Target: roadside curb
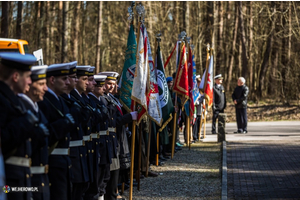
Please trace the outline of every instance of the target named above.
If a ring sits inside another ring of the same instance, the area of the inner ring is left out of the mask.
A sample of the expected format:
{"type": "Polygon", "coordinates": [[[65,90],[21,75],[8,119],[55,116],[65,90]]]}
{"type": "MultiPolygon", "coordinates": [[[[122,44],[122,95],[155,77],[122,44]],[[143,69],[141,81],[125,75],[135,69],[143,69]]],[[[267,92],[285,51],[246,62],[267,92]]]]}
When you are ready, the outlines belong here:
{"type": "Polygon", "coordinates": [[[221,196],[222,195],[221,199],[223,200],[227,200],[227,156],[226,141],[223,141],[222,146],[222,192],[221,196]]]}

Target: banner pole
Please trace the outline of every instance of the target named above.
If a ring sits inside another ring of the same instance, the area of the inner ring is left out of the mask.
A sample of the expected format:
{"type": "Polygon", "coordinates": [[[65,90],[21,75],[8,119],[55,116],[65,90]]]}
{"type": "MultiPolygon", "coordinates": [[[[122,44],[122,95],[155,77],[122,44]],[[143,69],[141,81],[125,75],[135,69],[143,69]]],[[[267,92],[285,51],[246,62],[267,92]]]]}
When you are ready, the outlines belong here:
{"type": "Polygon", "coordinates": [[[187,114],[186,116],[187,116],[186,120],[187,118],[186,123],[186,135],[187,143],[187,147],[189,147],[190,143],[190,118],[187,114]]]}
{"type": "Polygon", "coordinates": [[[147,164],[146,169],[145,176],[148,177],[149,166],[149,162],[150,158],[149,159],[150,155],[150,148],[151,140],[152,122],[150,118],[149,121],[149,126],[148,131],[149,129],[148,137],[147,152],[147,164]]]}
{"type": "MultiPolygon", "coordinates": [[[[130,182],[129,199],[132,200],[133,186],[133,178],[134,162],[134,158],[135,142],[136,126],[136,120],[133,120],[132,127],[131,145],[131,158],[130,175],[130,182]]],[[[133,107],[135,111],[136,104],[135,106],[135,101],[132,103],[134,103],[133,107]]]]}
{"type": "MultiPolygon", "coordinates": [[[[176,135],[176,130],[177,118],[177,114],[176,109],[173,116],[173,128],[172,143],[172,148],[171,155],[171,159],[173,159],[175,151],[175,147],[176,135]]],[[[175,109],[177,106],[177,93],[175,93],[175,109]]]]}
{"type": "MultiPolygon", "coordinates": [[[[193,131],[191,123],[189,125],[190,129],[189,131],[191,132],[189,132],[189,136],[192,140],[192,131],[193,131]]],[[[189,145],[189,151],[191,148],[191,141],[189,145]]],[[[191,122],[192,120],[191,115],[190,117],[189,115],[190,121],[191,122]]]]}
{"type": "Polygon", "coordinates": [[[138,151],[139,149],[138,156],[138,168],[136,174],[137,183],[138,183],[137,189],[139,192],[140,188],[140,175],[141,171],[140,173],[141,169],[141,154],[142,150],[141,152],[142,140],[142,123],[140,123],[139,126],[139,136],[138,141],[139,139],[139,144],[138,151]]]}

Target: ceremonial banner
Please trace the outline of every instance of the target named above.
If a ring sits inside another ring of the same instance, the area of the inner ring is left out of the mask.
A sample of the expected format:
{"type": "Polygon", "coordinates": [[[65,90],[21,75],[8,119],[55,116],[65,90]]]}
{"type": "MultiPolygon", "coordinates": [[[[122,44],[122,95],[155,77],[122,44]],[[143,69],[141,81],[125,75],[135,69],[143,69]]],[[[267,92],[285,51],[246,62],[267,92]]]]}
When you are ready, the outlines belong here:
{"type": "MultiPolygon", "coordinates": [[[[150,75],[150,91],[148,109],[148,115],[152,121],[153,120],[158,126],[162,126],[161,125],[163,121],[162,116],[162,112],[161,105],[159,99],[159,93],[157,79],[157,73],[156,66],[154,66],[154,63],[152,55],[151,48],[149,40],[147,40],[148,42],[147,49],[148,47],[148,60],[150,75]]],[[[148,38],[147,32],[145,30],[145,34],[148,38]]]]}
{"type": "Polygon", "coordinates": [[[147,88],[149,86],[146,81],[149,81],[149,77],[150,75],[148,65],[147,41],[147,37],[144,37],[144,28],[142,24],[140,27],[138,45],[138,50],[136,56],[136,68],[133,82],[132,93],[131,99],[136,102],[136,110],[138,113],[137,123],[138,125],[145,114],[146,114],[147,110],[147,97],[148,93],[147,88]]]}
{"type": "Polygon", "coordinates": [[[195,108],[193,94],[194,85],[193,76],[193,57],[191,48],[189,46],[188,61],[188,82],[189,98],[189,106],[190,110],[189,115],[191,117],[193,117],[194,112],[195,108]]]}
{"type": "Polygon", "coordinates": [[[197,102],[201,95],[198,88],[196,77],[196,65],[194,61],[194,54],[192,57],[193,73],[193,88],[192,93],[194,105],[197,102]]]}
{"type": "Polygon", "coordinates": [[[208,108],[209,110],[213,103],[213,76],[212,78],[213,74],[213,56],[211,53],[210,60],[210,61],[206,77],[206,85],[204,91],[205,99],[206,97],[207,101],[208,108]]]}
{"type": "Polygon", "coordinates": [[[134,31],[133,25],[131,23],[130,28],[129,34],[128,36],[127,47],[125,56],[125,60],[120,82],[121,83],[120,92],[120,101],[123,105],[124,108],[129,112],[131,112],[131,102],[132,102],[131,98],[131,94],[136,65],[136,45],[137,47],[134,31]]]}
{"type": "Polygon", "coordinates": [[[188,71],[186,55],[186,51],[185,44],[182,44],[180,48],[181,49],[179,66],[177,71],[175,80],[174,81],[173,92],[175,92],[181,97],[181,101],[183,105],[184,105],[189,98],[189,90],[188,75],[188,71]]]}
{"type": "Polygon", "coordinates": [[[171,97],[170,91],[169,91],[165,75],[164,67],[162,61],[161,53],[160,50],[160,46],[158,46],[156,54],[156,61],[157,75],[157,79],[159,94],[159,98],[161,106],[162,111],[162,115],[163,121],[161,126],[160,127],[159,132],[162,132],[163,130],[166,126],[172,119],[172,114],[174,110],[174,109],[171,97]]]}

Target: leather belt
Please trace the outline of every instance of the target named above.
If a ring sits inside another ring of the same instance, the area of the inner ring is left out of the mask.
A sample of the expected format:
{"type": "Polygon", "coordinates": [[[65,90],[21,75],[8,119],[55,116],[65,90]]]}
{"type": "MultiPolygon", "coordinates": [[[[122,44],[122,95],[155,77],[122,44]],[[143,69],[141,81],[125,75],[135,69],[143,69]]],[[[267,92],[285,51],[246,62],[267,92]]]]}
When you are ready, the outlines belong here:
{"type": "Polygon", "coordinates": [[[102,135],[109,135],[109,131],[107,130],[103,131],[99,131],[99,134],[102,135]]]}
{"type": "Polygon", "coordinates": [[[31,165],[31,158],[27,158],[21,157],[12,156],[8,158],[5,162],[6,164],[17,165],[15,166],[30,167],[31,165]]]}
{"type": "Polygon", "coordinates": [[[115,132],[116,134],[116,128],[112,127],[108,127],[108,131],[111,132],[115,132]]]}
{"type": "Polygon", "coordinates": [[[93,139],[98,139],[99,137],[99,133],[91,133],[92,140],[93,139]]]}
{"type": "Polygon", "coordinates": [[[31,174],[47,174],[49,170],[49,166],[47,165],[43,166],[33,166],[29,169],[31,170],[31,174]]]}
{"type": "Polygon", "coordinates": [[[86,141],[91,141],[91,135],[85,135],[84,137],[83,135],[83,140],[86,141]]]}
{"type": "Polygon", "coordinates": [[[84,140],[77,140],[73,141],[70,141],[69,146],[70,147],[84,146],[84,140]]]}
{"type": "Polygon", "coordinates": [[[56,148],[52,151],[51,155],[69,155],[69,150],[70,152],[69,148],[56,148]]]}

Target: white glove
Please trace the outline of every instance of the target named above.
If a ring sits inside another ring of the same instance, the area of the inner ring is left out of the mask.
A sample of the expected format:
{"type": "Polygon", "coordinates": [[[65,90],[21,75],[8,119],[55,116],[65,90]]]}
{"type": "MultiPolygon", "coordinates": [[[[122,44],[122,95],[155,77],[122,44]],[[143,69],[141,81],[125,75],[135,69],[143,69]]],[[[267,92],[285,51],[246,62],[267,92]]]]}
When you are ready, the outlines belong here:
{"type": "Polygon", "coordinates": [[[137,120],[138,112],[136,111],[132,112],[130,112],[131,116],[132,116],[132,120],[137,120]]]}

